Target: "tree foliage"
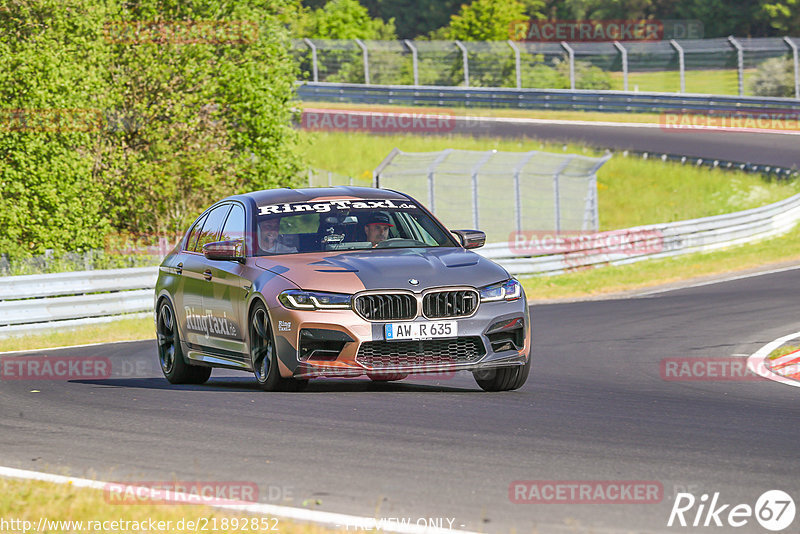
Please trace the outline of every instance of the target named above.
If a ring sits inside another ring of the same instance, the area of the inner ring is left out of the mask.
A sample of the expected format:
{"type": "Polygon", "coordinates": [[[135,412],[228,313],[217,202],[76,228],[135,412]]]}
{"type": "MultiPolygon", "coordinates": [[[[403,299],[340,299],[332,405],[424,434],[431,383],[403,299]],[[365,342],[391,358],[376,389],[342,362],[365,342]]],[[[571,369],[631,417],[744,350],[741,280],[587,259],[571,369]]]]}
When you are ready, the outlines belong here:
{"type": "Polygon", "coordinates": [[[98,247],[109,230],[142,233],[178,232],[204,207],[221,196],[248,190],[290,185],[300,166],[295,152],[296,132],[290,127],[295,67],[289,55],[285,16],[292,4],[273,0],[252,0],[233,4],[219,0],[145,0],[124,3],[96,0],[16,0],[0,11],[0,90],[7,118],[9,109],[33,110],[33,117],[45,110],[81,109],[101,118],[98,126],[85,131],[10,127],[8,118],[0,127],[0,250],[13,256],[40,252],[44,249],[77,250],[98,247]],[[247,38],[207,38],[185,43],[166,32],[146,34],[140,20],[160,30],[191,21],[216,21],[227,35],[247,38]],[[116,39],[108,27],[136,28],[131,39],[116,39]],[[230,30],[244,27],[245,34],[230,30]]]}

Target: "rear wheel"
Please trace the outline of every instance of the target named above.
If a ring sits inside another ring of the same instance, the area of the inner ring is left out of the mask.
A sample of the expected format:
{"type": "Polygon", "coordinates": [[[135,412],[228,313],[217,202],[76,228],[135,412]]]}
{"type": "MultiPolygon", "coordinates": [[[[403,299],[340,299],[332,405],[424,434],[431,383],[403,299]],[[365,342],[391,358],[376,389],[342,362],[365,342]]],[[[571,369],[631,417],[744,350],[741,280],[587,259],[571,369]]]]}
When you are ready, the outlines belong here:
{"type": "Polygon", "coordinates": [[[206,382],[211,374],[211,367],[192,366],[186,363],[181,347],[174,309],[168,300],[164,299],[159,306],[157,321],[157,340],[160,366],[165,377],[171,384],[201,384],[206,382]]]}
{"type": "Polygon", "coordinates": [[[258,385],[263,391],[298,391],[304,389],[307,384],[308,380],[297,380],[280,376],[276,351],[268,314],[263,304],[259,302],[252,310],[249,323],[250,347],[251,362],[258,385]]]}
{"type": "Polygon", "coordinates": [[[530,354],[526,363],[522,366],[504,367],[482,371],[474,371],[473,375],[477,383],[483,390],[493,392],[514,390],[520,388],[526,381],[530,372],[531,362],[530,354]]]}

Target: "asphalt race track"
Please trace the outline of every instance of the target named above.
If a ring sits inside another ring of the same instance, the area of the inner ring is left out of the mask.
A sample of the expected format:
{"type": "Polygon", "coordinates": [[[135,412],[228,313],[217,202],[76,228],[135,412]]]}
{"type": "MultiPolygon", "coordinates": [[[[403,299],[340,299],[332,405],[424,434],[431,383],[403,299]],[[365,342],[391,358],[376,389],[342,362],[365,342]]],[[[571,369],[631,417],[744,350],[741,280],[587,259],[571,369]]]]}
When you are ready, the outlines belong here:
{"type": "MultiPolygon", "coordinates": [[[[469,375],[391,384],[373,384],[366,381],[328,380],[313,382],[306,393],[260,393],[250,375],[215,371],[207,386],[172,387],[159,375],[154,341],[117,344],[44,352],[50,356],[107,357],[112,361],[111,378],[64,381],[3,380],[0,390],[0,463],[5,466],[113,480],[251,481],[259,485],[262,501],[297,506],[311,498],[313,508],[372,517],[455,518],[454,528],[494,532],[556,532],[697,531],[666,525],[676,491],[720,493],[720,503],[753,505],[764,490],[780,489],[800,499],[800,439],[798,389],[768,381],[664,381],[659,363],[666,358],[744,357],[774,338],[796,331],[800,305],[800,269],[638,298],[534,306],[534,365],[531,379],[520,391],[496,394],[482,393],[469,375]],[[513,504],[509,498],[509,486],[516,480],[638,480],[659,482],[664,488],[658,504],[513,504]]],[[[765,532],[752,517],[739,532],[765,532]]],[[[722,532],[731,528],[699,529],[722,532]]]]}
{"type": "MultiPolygon", "coordinates": [[[[578,142],[597,147],[683,155],[709,159],[715,159],[789,167],[800,167],[800,136],[788,134],[718,131],[706,131],[668,130],[656,127],[611,126],[562,123],[524,123],[512,119],[474,120],[465,119],[457,121],[454,133],[510,137],[526,136],[540,139],[578,142]]],[[[609,121],[614,121],[614,115],[609,113],[609,121]]]]}

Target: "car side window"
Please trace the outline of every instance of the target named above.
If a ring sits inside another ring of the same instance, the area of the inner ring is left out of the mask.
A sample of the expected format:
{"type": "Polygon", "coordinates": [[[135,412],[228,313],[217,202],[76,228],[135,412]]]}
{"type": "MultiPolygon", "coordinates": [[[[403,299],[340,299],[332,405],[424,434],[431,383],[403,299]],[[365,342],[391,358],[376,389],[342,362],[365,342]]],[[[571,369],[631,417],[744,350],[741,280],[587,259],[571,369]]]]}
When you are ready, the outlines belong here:
{"type": "Polygon", "coordinates": [[[245,230],[245,213],[243,207],[235,203],[226,221],[220,237],[220,241],[237,240],[241,240],[244,238],[245,230]]]}
{"type": "Polygon", "coordinates": [[[195,222],[193,227],[187,240],[184,249],[188,251],[193,251],[197,242],[198,236],[201,230],[206,217],[207,216],[203,215],[195,222]]]}
{"type": "Polygon", "coordinates": [[[227,215],[231,208],[231,204],[224,204],[211,210],[203,223],[203,227],[198,236],[197,242],[193,251],[202,253],[205,244],[217,241],[222,229],[222,227],[227,215]]]}

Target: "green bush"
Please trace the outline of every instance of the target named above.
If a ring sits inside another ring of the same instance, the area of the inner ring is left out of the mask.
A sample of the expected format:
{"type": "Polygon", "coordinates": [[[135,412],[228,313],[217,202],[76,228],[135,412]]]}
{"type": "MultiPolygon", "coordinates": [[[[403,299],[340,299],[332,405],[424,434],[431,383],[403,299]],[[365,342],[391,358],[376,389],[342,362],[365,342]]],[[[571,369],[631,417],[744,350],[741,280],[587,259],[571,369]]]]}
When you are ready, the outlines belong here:
{"type": "Polygon", "coordinates": [[[291,185],[300,167],[296,151],[296,133],[290,126],[295,67],[290,57],[285,15],[295,7],[289,0],[253,0],[231,3],[220,0],[145,0],[133,3],[111,0],[41,0],[9,3],[0,13],[0,142],[0,250],[14,259],[51,249],[57,252],[96,249],[111,230],[143,234],[178,232],[209,203],[225,195],[248,190],[291,185]],[[161,31],[190,21],[215,21],[249,29],[237,39],[180,41],[161,31]],[[100,118],[91,128],[21,126],[11,113],[13,109],[26,110],[29,118],[51,117],[58,110],[83,110],[82,115],[100,118]],[[144,34],[136,21],[156,23],[156,33],[144,34]],[[137,29],[115,34],[113,28],[137,29]]]}
{"type": "Polygon", "coordinates": [[[794,96],[794,69],[792,61],[786,58],[777,57],[768,59],[759,65],[757,71],[749,81],[750,88],[750,93],[755,96],[780,97],[790,97],[794,96]]]}

